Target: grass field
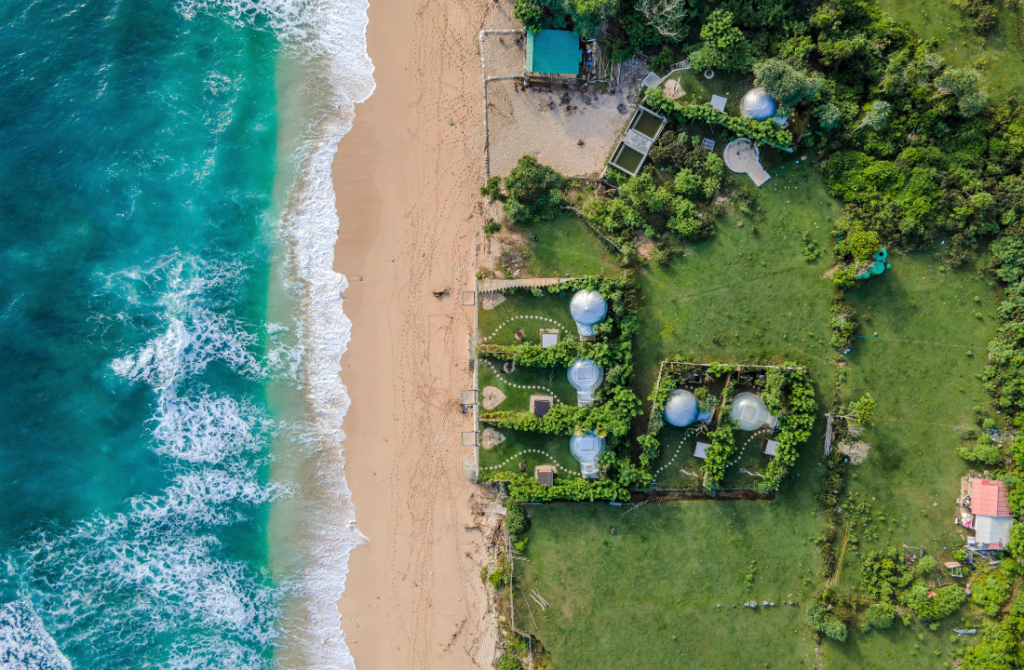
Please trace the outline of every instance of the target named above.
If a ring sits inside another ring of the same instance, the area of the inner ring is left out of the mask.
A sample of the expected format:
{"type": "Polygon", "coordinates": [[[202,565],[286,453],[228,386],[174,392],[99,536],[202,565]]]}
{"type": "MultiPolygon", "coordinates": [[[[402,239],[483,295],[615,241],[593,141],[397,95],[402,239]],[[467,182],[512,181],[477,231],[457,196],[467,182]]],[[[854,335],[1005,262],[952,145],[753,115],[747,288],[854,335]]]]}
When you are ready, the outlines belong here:
{"type": "Polygon", "coordinates": [[[896,0],[879,0],[879,5],[895,19],[910,26],[923,37],[939,39],[939,50],[949,63],[958,66],[983,65],[985,89],[999,102],[1012,94],[1020,98],[1024,91],[1024,80],[1020,76],[1020,69],[1024,64],[1024,17],[1017,8],[1001,3],[997,4],[999,14],[997,24],[986,38],[980,38],[970,26],[970,18],[948,0],[929,0],[913,3],[896,0]]]}
{"type": "Polygon", "coordinates": [[[706,79],[702,73],[691,69],[674,73],[668,78],[677,80],[685,94],[679,101],[685,104],[701,104],[710,103],[712,94],[727,98],[725,112],[738,117],[741,97],[753,86],[753,75],[742,75],[718,71],[712,79],[706,79]]]}
{"type": "Polygon", "coordinates": [[[575,406],[577,401],[576,392],[568,381],[566,368],[517,368],[510,374],[500,372],[502,361],[483,358],[479,375],[479,385],[481,389],[492,385],[503,392],[507,398],[494,409],[500,411],[529,411],[530,395],[542,395],[553,394],[557,402],[575,406]],[[500,371],[496,375],[494,369],[500,371]]]}
{"type": "MultiPolygon", "coordinates": [[[[814,637],[805,624],[803,604],[823,586],[813,539],[824,522],[814,498],[820,484],[822,417],[773,502],[706,501],[645,506],[634,511],[600,504],[557,504],[528,507],[533,521],[524,562],[517,562],[518,583],[526,592],[536,587],[553,606],[544,613],[517,590],[517,624],[543,641],[559,669],[635,667],[638,653],[645,667],[800,668],[815,664],[814,637]],[[774,599],[776,608],[743,609],[743,601],[774,599]],[[801,607],[784,605],[791,592],[801,607]]],[[[918,250],[904,254],[890,248],[892,269],[847,293],[862,325],[843,372],[842,397],[851,400],[870,390],[878,402],[877,415],[862,437],[873,447],[866,462],[849,470],[848,489],[871,504],[871,522],[851,531],[859,542],[848,544],[838,587],[847,592],[859,582],[861,552],[886,546],[923,545],[941,561],[960,538],[952,522],[953,504],[966,465],[954,454],[965,428],[975,424],[974,407],[990,404],[976,376],[983,369],[986,344],[995,330],[996,290],[974,265],[943,272],[941,258],[918,250]]],[[[811,162],[790,154],[761,154],[772,179],[756,193],[746,212],[731,202],[712,239],[689,247],[664,267],[648,267],[639,273],[642,327],[634,342],[634,389],[646,402],[662,360],[793,361],[809,367],[823,415],[838,381],[828,322],[833,289],[823,275],[829,269],[830,223],[841,207],[826,194],[811,162]],[[809,241],[825,254],[809,263],[803,253],[809,241]]],[[[935,632],[918,623],[865,634],[852,627],[846,643],[823,642],[820,660],[825,669],[892,668],[895,660],[908,669],[941,668],[951,659],[950,629],[961,624],[953,615],[935,632]]],[[[567,252],[546,248],[589,233],[583,224],[565,219],[537,226],[533,266],[544,275],[580,274],[568,262],[612,270],[607,252],[595,237],[567,252]]],[[[654,465],[660,486],[693,487],[677,471],[699,467],[692,455],[694,436],[668,427],[660,435],[666,453],[654,465]]],[[[740,482],[739,468],[761,466],[758,436],[727,474],[726,486],[740,482]]],[[[522,449],[521,436],[513,436],[485,459],[487,465],[522,449]]],[[[551,439],[547,448],[569,460],[567,440],[551,439]]],[[[635,420],[636,433],[647,429],[647,414],[635,420]]]]}
{"type": "Polygon", "coordinates": [[[546,288],[541,290],[541,294],[537,296],[525,291],[518,291],[505,296],[506,300],[492,309],[479,309],[479,329],[485,344],[517,344],[514,331],[521,330],[527,343],[540,344],[540,329],[560,328],[559,338],[570,337],[578,337],[575,325],[569,311],[571,295],[566,292],[551,294],[546,288]]]}
{"type": "Polygon", "coordinates": [[[506,440],[491,449],[480,449],[480,465],[482,469],[499,469],[509,471],[518,471],[518,463],[524,459],[527,464],[526,472],[532,475],[536,465],[557,464],[559,476],[580,476],[580,465],[573,457],[569,449],[569,436],[545,435],[503,429],[499,431],[505,436],[506,440]]]}

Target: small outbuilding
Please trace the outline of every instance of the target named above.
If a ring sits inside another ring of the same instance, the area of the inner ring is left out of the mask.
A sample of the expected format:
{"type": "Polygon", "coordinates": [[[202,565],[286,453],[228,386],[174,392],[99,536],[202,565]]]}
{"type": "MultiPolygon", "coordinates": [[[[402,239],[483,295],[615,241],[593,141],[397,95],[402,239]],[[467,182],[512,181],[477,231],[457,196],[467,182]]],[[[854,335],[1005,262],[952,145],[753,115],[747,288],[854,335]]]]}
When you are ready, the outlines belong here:
{"type": "Polygon", "coordinates": [[[579,36],[572,31],[558,30],[542,30],[535,34],[527,30],[526,49],[526,75],[547,75],[570,78],[579,77],[583,56],[579,36]]]}
{"type": "Polygon", "coordinates": [[[762,453],[769,456],[774,457],[777,452],[778,443],[773,440],[767,440],[763,446],[762,453]]]}
{"type": "Polygon", "coordinates": [[[593,290],[580,290],[572,298],[570,304],[570,313],[576,324],[578,332],[581,337],[594,337],[593,326],[603,321],[607,313],[607,303],[599,291],[593,290]]]}
{"type": "Polygon", "coordinates": [[[1009,542],[1014,518],[1007,503],[1007,490],[1003,481],[979,477],[970,480],[971,489],[969,494],[973,519],[972,525],[976,533],[975,537],[976,543],[986,550],[1003,550],[1009,542]]]}
{"type": "Polygon", "coordinates": [[[594,403],[594,393],[603,381],[603,369],[590,359],[577,359],[569,369],[567,373],[568,381],[577,392],[579,406],[586,405],[594,403]]]}
{"type": "Polygon", "coordinates": [[[553,486],[555,474],[553,466],[549,465],[540,465],[535,467],[535,477],[538,483],[542,486],[546,486],[548,487],[553,486]]]}
{"type": "Polygon", "coordinates": [[[710,446],[710,444],[697,441],[695,447],[694,456],[699,459],[706,459],[706,451],[710,446]]]}

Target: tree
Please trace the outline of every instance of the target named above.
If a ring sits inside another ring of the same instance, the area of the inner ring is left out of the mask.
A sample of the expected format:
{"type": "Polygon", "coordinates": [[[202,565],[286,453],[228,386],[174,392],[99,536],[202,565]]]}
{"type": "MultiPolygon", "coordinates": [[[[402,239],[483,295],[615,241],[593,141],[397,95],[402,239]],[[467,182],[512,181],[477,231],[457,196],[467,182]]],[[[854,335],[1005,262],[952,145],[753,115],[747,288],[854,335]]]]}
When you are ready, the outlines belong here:
{"type": "Polygon", "coordinates": [[[508,196],[504,203],[504,211],[511,220],[517,222],[530,222],[555,218],[560,212],[564,197],[561,191],[567,187],[568,180],[552,168],[541,164],[532,156],[523,156],[504,180],[504,186],[508,196]]]}
{"type": "Polygon", "coordinates": [[[828,132],[836,129],[842,120],[842,113],[838,106],[830,102],[818,106],[813,110],[812,115],[817,119],[823,130],[828,132]]]}
{"type": "Polygon", "coordinates": [[[987,93],[980,89],[980,74],[977,70],[970,68],[948,68],[934,80],[936,91],[935,97],[953,94],[957,100],[957,108],[960,115],[964,117],[970,117],[979,113],[984,107],[988,100],[987,93]]]}
{"type": "Polygon", "coordinates": [[[488,198],[493,201],[504,202],[507,200],[507,196],[502,192],[501,185],[501,177],[494,176],[489,178],[485,184],[480,190],[481,195],[488,198]]]}
{"type": "Polygon", "coordinates": [[[847,408],[846,413],[840,416],[845,419],[850,423],[862,425],[871,419],[874,413],[877,404],[871,394],[866,393],[859,399],[851,403],[847,408]]]}
{"type": "Polygon", "coordinates": [[[521,22],[527,30],[534,34],[538,33],[541,29],[542,9],[537,0],[514,0],[514,17],[521,22]]]}
{"type": "Polygon", "coordinates": [[[807,621],[811,628],[817,632],[825,634],[827,637],[841,642],[846,640],[847,634],[847,627],[837,616],[828,611],[827,606],[820,601],[816,600],[809,605],[807,613],[807,621]]]}
{"type": "Polygon", "coordinates": [[[924,621],[937,621],[942,619],[958,610],[966,597],[963,587],[958,585],[945,586],[932,591],[922,583],[917,583],[900,596],[900,601],[911,609],[924,621]]]}
{"type": "Polygon", "coordinates": [[[878,130],[886,125],[891,108],[890,104],[882,99],[867,103],[864,107],[865,115],[861,121],[854,130],[858,130],[863,127],[867,126],[874,130],[878,130]]]}
{"type": "Polygon", "coordinates": [[[677,42],[685,38],[689,30],[689,22],[698,15],[698,11],[691,1],[685,0],[640,0],[635,7],[641,12],[647,20],[649,25],[656,29],[661,35],[673,41],[677,42]]]}
{"type": "Polygon", "coordinates": [[[778,114],[787,116],[799,103],[816,98],[821,93],[822,79],[807,76],[784,61],[775,58],[757,62],[753,67],[755,77],[754,84],[764,88],[770,96],[776,100],[779,105],[778,114]]]}
{"type": "Polygon", "coordinates": [[[519,658],[511,654],[506,653],[502,655],[498,662],[497,666],[498,670],[522,670],[523,666],[519,658]]]}
{"type": "Polygon", "coordinates": [[[750,45],[739,28],[733,26],[733,16],[731,12],[719,9],[712,12],[701,29],[700,37],[704,45],[690,55],[691,66],[696,70],[702,70],[718,68],[731,71],[749,71],[751,52],[750,45]]]}
{"type": "Polygon", "coordinates": [[[894,621],[896,613],[896,609],[891,603],[877,603],[869,607],[866,613],[866,622],[870,627],[878,629],[889,629],[892,625],[894,621]]]}
{"type": "Polygon", "coordinates": [[[674,201],[674,208],[675,212],[668,222],[668,227],[676,232],[684,239],[691,239],[695,238],[700,234],[703,224],[698,211],[694,203],[682,197],[677,197],[674,201]]]}

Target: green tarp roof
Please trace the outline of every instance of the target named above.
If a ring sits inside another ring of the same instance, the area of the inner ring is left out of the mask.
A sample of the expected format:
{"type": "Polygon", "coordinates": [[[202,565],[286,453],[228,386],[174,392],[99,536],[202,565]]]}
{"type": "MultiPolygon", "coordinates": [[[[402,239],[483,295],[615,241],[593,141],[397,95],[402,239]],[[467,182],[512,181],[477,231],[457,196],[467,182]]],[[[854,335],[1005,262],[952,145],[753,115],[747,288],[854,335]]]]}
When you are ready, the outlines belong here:
{"type": "Polygon", "coordinates": [[[526,71],[530,73],[561,74],[569,74],[574,75],[578,73],[582,59],[582,52],[579,45],[579,37],[571,31],[551,30],[543,30],[535,35],[529,31],[527,35],[526,60],[526,71]]]}

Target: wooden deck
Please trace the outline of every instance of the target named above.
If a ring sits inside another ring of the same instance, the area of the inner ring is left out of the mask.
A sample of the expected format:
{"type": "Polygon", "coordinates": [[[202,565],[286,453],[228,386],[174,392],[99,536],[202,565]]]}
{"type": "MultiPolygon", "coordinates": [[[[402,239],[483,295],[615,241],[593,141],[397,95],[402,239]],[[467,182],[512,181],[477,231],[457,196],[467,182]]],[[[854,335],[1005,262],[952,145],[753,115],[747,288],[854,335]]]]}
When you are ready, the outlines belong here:
{"type": "Polygon", "coordinates": [[[477,292],[482,293],[492,292],[518,288],[527,288],[542,287],[575,281],[575,278],[529,278],[527,279],[481,279],[477,280],[477,292]]]}

